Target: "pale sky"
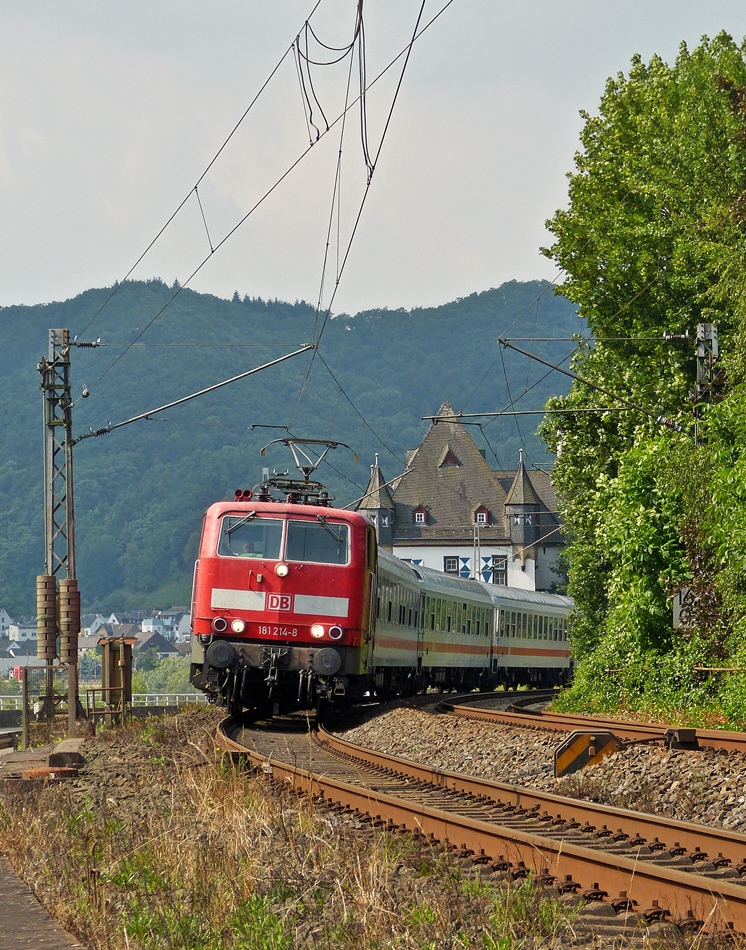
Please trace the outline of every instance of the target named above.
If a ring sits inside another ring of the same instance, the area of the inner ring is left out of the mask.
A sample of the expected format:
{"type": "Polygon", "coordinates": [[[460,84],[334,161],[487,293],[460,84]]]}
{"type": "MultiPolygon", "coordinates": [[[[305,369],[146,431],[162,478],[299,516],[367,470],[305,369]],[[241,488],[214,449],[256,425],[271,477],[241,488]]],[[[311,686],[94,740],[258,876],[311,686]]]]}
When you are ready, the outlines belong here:
{"type": "MultiPolygon", "coordinates": [[[[3,0],[0,4],[0,305],[60,300],[122,278],[199,176],[311,12],[316,0],[3,0]]],[[[732,0],[456,0],[415,46],[333,310],[439,304],[508,281],[555,277],[556,270],[537,250],[548,240],[543,221],[566,202],[566,180],[581,129],[580,109],[595,111],[607,77],[627,68],[633,53],[673,60],[682,39],[691,45],[724,29],[740,41],[746,33],[746,4],[732,0]]],[[[226,245],[206,265],[191,285],[198,291],[316,301],[340,135],[331,131],[226,245]]],[[[289,57],[199,189],[213,244],[227,232],[309,143],[293,57],[289,57]]],[[[194,196],[132,276],[184,280],[210,249],[194,196]]],[[[407,44],[421,0],[365,0],[368,78],[407,44]]],[[[365,179],[357,111],[348,118],[342,161],[341,237],[348,235],[365,179]]],[[[319,38],[339,48],[351,39],[356,0],[322,0],[311,22],[319,38]]],[[[324,111],[335,118],[344,97],[347,61],[312,73],[324,111]]],[[[369,141],[375,150],[397,76],[397,68],[369,93],[369,141]]],[[[426,0],[424,23],[446,0],[426,0]]]]}

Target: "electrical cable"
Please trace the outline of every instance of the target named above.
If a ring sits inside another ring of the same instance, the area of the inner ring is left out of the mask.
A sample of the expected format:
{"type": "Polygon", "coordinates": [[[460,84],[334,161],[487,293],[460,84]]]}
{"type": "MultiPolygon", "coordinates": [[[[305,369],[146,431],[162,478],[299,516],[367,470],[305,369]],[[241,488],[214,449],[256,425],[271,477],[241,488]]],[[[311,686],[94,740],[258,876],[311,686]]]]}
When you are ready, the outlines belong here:
{"type": "Polygon", "coordinates": [[[330,367],[321,354],[317,349],[318,356],[341,393],[361,421],[362,425],[369,430],[387,452],[396,460],[402,464],[406,464],[386,443],[370,425],[356,406],[343,387],[330,367]]]}
{"type": "Polygon", "coordinates": [[[500,339],[497,341],[505,348],[510,348],[559,372],[591,388],[596,390],[653,419],[657,423],[680,433],[685,433],[683,427],[674,421],[641,406],[593,382],[581,377],[577,374],[558,365],[552,364],[538,356],[515,346],[506,340],[500,339]]]}
{"type": "Polygon", "coordinates": [[[102,343],[101,346],[130,346],[138,349],[143,346],[203,346],[207,347],[224,346],[292,346],[298,344],[286,343],[102,343]]]}
{"type": "MultiPolygon", "coordinates": [[[[503,337],[526,315],[533,306],[537,305],[546,292],[554,286],[563,273],[563,269],[557,265],[557,274],[511,323],[502,333],[503,337]]],[[[663,267],[659,267],[658,271],[655,275],[634,297],[627,301],[613,314],[608,319],[613,320],[628,306],[632,303],[654,283],[659,279],[663,272],[663,267]]],[[[497,362],[497,356],[489,366],[487,370],[475,388],[462,406],[463,411],[481,386],[497,362]]],[[[619,201],[622,205],[634,194],[630,188],[619,201]]],[[[580,251],[584,250],[592,241],[590,234],[581,246],[580,251]]]]}
{"type": "MultiPolygon", "coordinates": [[[[387,134],[409,60],[412,48],[416,40],[454,0],[449,0],[425,27],[418,33],[420,23],[427,0],[422,0],[422,2],[413,33],[405,52],[405,58],[375,156],[370,168],[365,188],[335,283],[318,336],[314,340],[316,347],[311,356],[306,377],[298,399],[294,413],[294,417],[300,403],[306,383],[310,375],[318,348],[324,333],[339,286],[357,231],[365,204],[369,193],[373,175],[387,134]]],[[[358,99],[363,98],[361,93],[358,99]]]]}
{"type": "Polygon", "coordinates": [[[196,195],[200,211],[208,239],[208,242],[210,247],[211,253],[214,252],[214,249],[211,237],[209,231],[204,211],[201,200],[199,194],[197,185],[195,185],[194,190],[195,195],[196,195]]]}
{"type": "MultiPolygon", "coordinates": [[[[270,73],[233,128],[197,180],[194,187],[190,190],[144,250],[127,272],[122,280],[116,284],[107,298],[86,324],[78,335],[85,333],[133,272],[165,231],[208,173],[241,125],[282,64],[293,47],[293,43],[285,51],[270,73]]],[[[306,22],[314,15],[322,0],[317,0],[306,22]]]]}
{"type": "Polygon", "coordinates": [[[101,436],[135,422],[146,419],[158,413],[185,403],[201,396],[215,391],[234,382],[241,380],[287,360],[312,348],[312,344],[307,344],[297,350],[215,384],[151,410],[139,414],[119,423],[112,425],[111,423],[97,430],[92,430],[72,440],[72,445],[89,438],[101,436]]]}
{"type": "MultiPolygon", "coordinates": [[[[554,370],[550,369],[534,382],[531,386],[512,401],[505,406],[505,411],[510,409],[533,389],[551,375],[554,370]]],[[[573,350],[565,356],[556,366],[560,366],[570,358],[576,350],[573,350]]],[[[497,419],[492,419],[491,421],[485,424],[485,427],[492,424],[497,419]]]]}
{"type": "MultiPolygon", "coordinates": [[[[506,367],[503,356],[503,352],[501,348],[500,355],[508,396],[511,401],[511,405],[514,405],[515,401],[512,396],[506,367]]],[[[516,428],[524,455],[528,458],[526,447],[517,417],[513,417],[515,422],[516,428]]]]}
{"type": "MultiPolygon", "coordinates": [[[[263,203],[306,156],[313,146],[309,145],[263,195],[255,203],[236,224],[215,246],[214,250],[202,260],[189,276],[176,290],[172,296],[147,324],[132,342],[133,344],[139,340],[144,333],[168,307],[202,269],[210,258],[232,237],[258,207],[263,203]]],[[[412,46],[452,4],[455,0],[448,0],[441,9],[415,34],[413,38],[377,75],[370,83],[365,91],[367,91],[381,79],[402,57],[406,56],[405,66],[408,61],[412,46]]],[[[339,284],[339,279],[347,259],[354,234],[354,231],[342,264],[333,296],[326,314],[326,318],[321,333],[331,311],[331,306],[339,284]]],[[[89,393],[108,373],[125,354],[126,349],[94,382],[88,389],[89,393]]],[[[346,112],[339,115],[329,126],[330,131],[344,116],[346,112]]],[[[359,100],[359,96],[349,104],[346,111],[355,106],[359,100]]],[[[362,205],[355,227],[356,230],[362,210],[362,205]]],[[[84,329],[88,328],[95,317],[95,316],[84,329]]],[[[327,132],[323,132],[320,137],[324,136],[327,132]]],[[[397,92],[401,83],[401,76],[397,92]]]]}

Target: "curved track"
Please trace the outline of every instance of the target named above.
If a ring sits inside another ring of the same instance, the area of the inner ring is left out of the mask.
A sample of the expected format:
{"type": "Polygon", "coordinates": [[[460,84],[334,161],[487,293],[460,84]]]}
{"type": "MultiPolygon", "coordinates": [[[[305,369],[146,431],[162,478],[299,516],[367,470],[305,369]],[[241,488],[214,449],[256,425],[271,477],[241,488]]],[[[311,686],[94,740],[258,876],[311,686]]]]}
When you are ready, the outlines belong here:
{"type": "MultiPolygon", "coordinates": [[[[500,693],[479,695],[461,696],[440,703],[440,709],[453,715],[524,728],[532,728],[566,733],[577,730],[607,730],[624,740],[635,740],[664,739],[673,727],[657,724],[569,714],[560,714],[541,711],[517,711],[518,701],[512,704],[513,708],[509,710],[502,708],[489,708],[488,704],[500,699],[500,693]]],[[[702,729],[696,728],[696,736],[700,746],[731,752],[735,751],[746,754],[746,733],[702,729]]]]}
{"type": "Polygon", "coordinates": [[[235,717],[222,722],[217,737],[223,749],[247,756],[256,768],[296,788],[325,800],[332,807],[355,812],[390,830],[404,829],[436,839],[455,848],[458,855],[519,878],[531,869],[543,883],[556,883],[562,891],[574,890],[590,900],[606,897],[620,913],[634,922],[654,920],[667,912],[689,930],[704,922],[707,930],[723,929],[729,925],[746,932],[746,861],[746,836],[652,815],[598,805],[439,770],[359,747],[327,732],[314,733],[306,720],[247,729],[235,717]]]}

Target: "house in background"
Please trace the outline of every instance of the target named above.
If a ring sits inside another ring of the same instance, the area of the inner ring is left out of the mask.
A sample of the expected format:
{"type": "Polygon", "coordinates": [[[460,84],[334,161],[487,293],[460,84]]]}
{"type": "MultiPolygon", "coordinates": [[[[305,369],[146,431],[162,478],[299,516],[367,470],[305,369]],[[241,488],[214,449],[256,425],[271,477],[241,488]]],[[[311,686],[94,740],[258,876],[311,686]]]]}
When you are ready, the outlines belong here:
{"type": "Polygon", "coordinates": [[[37,635],[37,622],[35,617],[26,617],[10,623],[8,630],[9,642],[11,646],[14,644],[25,643],[29,641],[36,641],[37,635]]]}
{"type": "Polygon", "coordinates": [[[388,486],[376,458],[365,495],[356,508],[375,523],[380,545],[405,561],[465,577],[477,577],[485,582],[531,590],[550,591],[560,579],[556,568],[563,541],[554,491],[548,472],[526,469],[521,453],[517,469],[511,471],[493,470],[446,400],[419,447],[407,453],[407,472],[388,486]]]}
{"type": "Polygon", "coordinates": [[[92,637],[97,635],[99,630],[105,625],[106,621],[104,617],[100,614],[89,613],[82,616],[80,621],[81,627],[80,634],[87,637],[92,637]]]}
{"type": "Polygon", "coordinates": [[[142,632],[158,632],[166,639],[172,641],[180,641],[189,636],[191,628],[189,610],[185,607],[176,606],[165,610],[160,610],[142,621],[142,632]]]}
{"type": "Polygon", "coordinates": [[[137,641],[133,647],[133,653],[136,655],[145,651],[154,649],[157,653],[158,659],[173,658],[180,656],[180,652],[175,645],[164,637],[157,631],[144,631],[137,637],[137,641]]]}
{"type": "Polygon", "coordinates": [[[13,620],[4,608],[0,608],[0,639],[4,639],[9,637],[9,627],[13,620]]]}

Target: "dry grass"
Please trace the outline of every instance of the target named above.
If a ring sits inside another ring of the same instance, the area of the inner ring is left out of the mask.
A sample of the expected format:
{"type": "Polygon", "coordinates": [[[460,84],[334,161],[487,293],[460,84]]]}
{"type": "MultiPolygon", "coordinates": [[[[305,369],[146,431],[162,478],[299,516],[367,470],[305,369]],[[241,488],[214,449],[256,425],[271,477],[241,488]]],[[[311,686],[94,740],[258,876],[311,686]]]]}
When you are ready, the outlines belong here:
{"type": "Polygon", "coordinates": [[[174,729],[165,721],[106,735],[106,750],[127,764],[127,747],[138,750],[129,786],[98,788],[91,778],[85,791],[68,786],[6,794],[0,812],[0,847],[58,919],[92,949],[107,950],[179,948],[185,950],[289,950],[293,948],[419,948],[487,947],[493,950],[554,944],[571,926],[572,913],[530,883],[511,885],[454,863],[450,856],[407,835],[395,837],[383,831],[355,830],[342,818],[223,761],[195,745],[188,755],[174,740],[174,729]]]}

